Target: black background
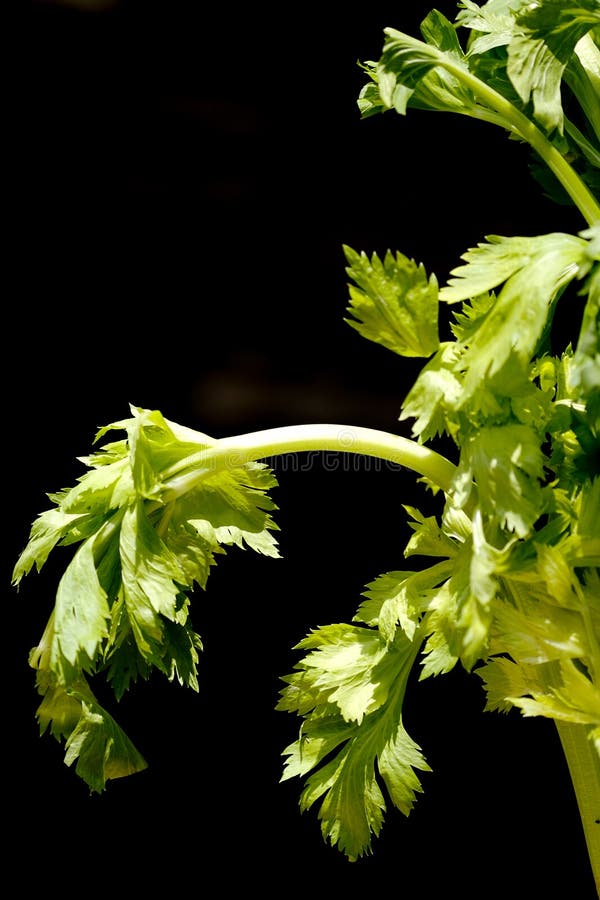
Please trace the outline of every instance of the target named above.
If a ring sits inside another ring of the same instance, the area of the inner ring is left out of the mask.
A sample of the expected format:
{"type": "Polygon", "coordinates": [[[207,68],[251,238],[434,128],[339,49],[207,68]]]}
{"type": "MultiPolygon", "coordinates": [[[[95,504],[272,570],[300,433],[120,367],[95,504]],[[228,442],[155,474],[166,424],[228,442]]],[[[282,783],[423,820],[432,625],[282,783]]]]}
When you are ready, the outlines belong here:
{"type": "MultiPolygon", "coordinates": [[[[296,736],[297,720],[274,709],[281,681],[297,659],[291,648],[312,626],[351,619],[364,585],[381,572],[402,567],[407,533],[401,503],[436,509],[412,474],[336,456],[318,459],[302,472],[290,457],[277,462],[281,561],[232,550],[212,573],[207,594],[194,597],[194,625],[204,638],[199,696],[158,679],[136,686],[114,712],[149,762],[149,769],[94,796],[62,762],[62,750],[50,737],[39,738],[34,716],[37,700],[26,656],[41,634],[64,561],[60,554],[16,591],[9,586],[11,570],[35,515],[48,506],[45,493],[74,483],[98,426],[128,416],[128,404],[160,409],[169,418],[218,436],[293,423],[342,422],[410,433],[397,419],[400,403],[420,367],[362,339],[343,322],[347,293],[342,244],[381,254],[390,246],[422,262],[443,281],[464,250],[489,235],[580,229],[577,215],[549,203],[529,177],[524,149],[490,126],[431,112],[360,120],[355,101],[364,79],[356,61],[377,58],[386,25],[416,34],[427,3],[249,5],[98,1],[90,4],[26,3],[18,5],[15,91],[17,163],[7,186],[16,199],[8,263],[15,275],[5,301],[5,548],[5,690],[11,712],[5,722],[5,819],[22,881],[154,894],[162,883],[171,891],[266,891],[281,898],[303,892],[391,889],[403,896],[432,896],[449,887],[465,899],[490,894],[595,896],[575,802],[553,723],[487,713],[479,680],[461,671],[413,686],[406,701],[406,723],[434,770],[422,777],[425,791],[408,820],[391,809],[372,856],[352,865],[322,841],[315,812],[298,813],[299,783],[279,783],[282,748],[296,736]]],[[[455,3],[437,4],[452,19],[455,3]]]]}

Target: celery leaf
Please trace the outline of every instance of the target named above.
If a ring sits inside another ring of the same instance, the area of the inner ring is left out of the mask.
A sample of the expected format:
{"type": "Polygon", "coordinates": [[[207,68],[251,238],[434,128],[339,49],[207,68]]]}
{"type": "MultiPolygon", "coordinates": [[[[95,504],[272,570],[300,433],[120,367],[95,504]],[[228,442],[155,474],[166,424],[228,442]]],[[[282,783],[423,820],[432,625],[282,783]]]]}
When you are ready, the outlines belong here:
{"type": "Polygon", "coordinates": [[[38,714],[42,727],[67,743],[67,763],[77,760],[77,772],[96,790],[101,790],[107,778],[139,769],[140,758],[109,714],[98,706],[83,676],[105,674],[118,699],[138,677],[147,678],[153,667],[197,691],[197,666],[202,645],[190,619],[190,596],[198,584],[203,589],[216,558],[229,545],[247,546],[264,555],[278,556],[277,544],[271,532],[277,528],[270,514],[276,507],[266,492],[277,483],[267,466],[252,462],[227,469],[202,469],[202,452],[216,443],[212,438],[165,420],[160,412],[131,407],[131,418],[112,423],[98,430],[97,441],[113,430],[125,430],[127,439],[111,442],[81,461],[89,467],[74,487],[49,495],[56,507],[41,514],[33,524],[28,543],[13,569],[15,585],[35,566],[39,571],[56,545],[78,545],[57,587],[55,606],[39,644],[30,653],[30,663],[37,671],[38,690],[44,696],[38,714]],[[201,474],[182,496],[173,496],[173,473],[197,471],[201,474]]]}
{"type": "Polygon", "coordinates": [[[344,320],[363,336],[382,345],[403,356],[426,357],[434,353],[439,344],[437,319],[438,313],[438,298],[437,281],[433,275],[428,278],[423,267],[399,253],[394,256],[389,250],[382,261],[375,253],[370,260],[365,253],[358,254],[349,247],[344,247],[349,266],[346,271],[356,286],[350,286],[350,304],[348,311],[353,318],[344,320]]]}
{"type": "Polygon", "coordinates": [[[383,788],[387,789],[391,802],[407,816],[421,787],[416,770],[429,771],[420,749],[407,733],[402,722],[402,702],[409,672],[419,642],[413,643],[400,631],[390,644],[376,630],[341,624],[318,629],[298,646],[312,651],[295,667],[296,671],[282,680],[288,684],[282,691],[278,709],[296,712],[304,717],[298,740],[284,750],[286,761],[282,780],[308,775],[300,801],[303,811],[322,798],[319,814],[323,836],[353,860],[371,851],[372,836],[380,833],[386,806],[383,788]]]}
{"type": "Polygon", "coordinates": [[[563,116],[560,89],[563,72],[570,59],[579,40],[591,29],[600,23],[600,7],[597,0],[577,0],[577,2],[565,4],[563,0],[545,0],[541,2],[528,4],[520,10],[516,20],[516,26],[508,47],[507,73],[524,103],[532,102],[534,116],[546,130],[563,129],[563,116]]]}

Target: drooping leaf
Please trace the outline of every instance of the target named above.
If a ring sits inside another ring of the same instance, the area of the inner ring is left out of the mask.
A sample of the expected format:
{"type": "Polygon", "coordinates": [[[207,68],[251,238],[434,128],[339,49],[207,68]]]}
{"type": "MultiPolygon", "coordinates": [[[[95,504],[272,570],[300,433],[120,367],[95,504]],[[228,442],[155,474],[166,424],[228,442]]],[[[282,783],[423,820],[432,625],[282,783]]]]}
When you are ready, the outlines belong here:
{"type": "Polygon", "coordinates": [[[67,681],[68,677],[64,671],[64,660],[73,668],[85,670],[94,663],[101,643],[108,635],[108,624],[110,617],[107,595],[100,582],[94,557],[95,535],[81,545],[60,581],[57,589],[54,620],[54,639],[50,654],[50,667],[55,672],[62,672],[62,680],[67,681]]]}
{"type": "Polygon", "coordinates": [[[22,578],[29,573],[34,565],[39,573],[52,550],[74,526],[75,522],[82,516],[77,513],[65,513],[61,508],[54,508],[41,513],[34,522],[32,526],[28,543],[19,558],[13,570],[13,584],[18,585],[22,578]]]}
{"type": "Polygon", "coordinates": [[[490,544],[486,537],[480,512],[476,511],[473,517],[472,533],[461,545],[454,557],[451,575],[439,588],[431,599],[422,627],[427,639],[424,645],[421,679],[449,671],[459,658],[467,670],[471,670],[476,662],[487,657],[489,646],[489,639],[496,603],[501,595],[500,577],[510,568],[510,542],[500,549],[490,544]]]}
{"type": "Polygon", "coordinates": [[[69,766],[75,764],[76,772],[89,786],[92,791],[101,792],[105,789],[107,780],[124,777],[140,771],[147,767],[147,763],[111,716],[97,703],[91,703],[86,699],[81,699],[81,714],[78,722],[66,742],[65,763],[69,766]]]}
{"type": "Polygon", "coordinates": [[[389,685],[373,677],[373,671],[380,669],[389,660],[387,643],[376,630],[353,625],[338,624],[319,627],[297,645],[296,649],[310,650],[296,666],[300,673],[283,678],[290,686],[285,691],[279,707],[283,709],[296,709],[301,713],[326,703],[336,706],[344,720],[361,722],[365,715],[383,704],[389,685]]]}
{"type": "Polygon", "coordinates": [[[311,651],[296,667],[297,671],[283,680],[287,683],[277,708],[297,712],[304,717],[298,740],[285,749],[286,762],[282,779],[308,775],[300,801],[301,809],[307,809],[322,798],[319,813],[323,837],[341,850],[351,860],[370,852],[372,839],[381,830],[386,804],[383,789],[387,788],[392,803],[405,814],[409,814],[421,785],[415,770],[429,771],[419,748],[406,732],[402,720],[402,703],[407,679],[419,642],[411,643],[401,631],[392,642],[386,642],[377,630],[338,624],[319,629],[299,645],[311,651]]]}
{"type": "Polygon", "coordinates": [[[41,726],[59,740],[67,739],[67,763],[77,761],[77,770],[94,790],[102,790],[106,778],[139,770],[142,760],[107,712],[101,709],[87,686],[84,673],[105,674],[118,699],[139,677],[147,679],[153,666],[173,680],[197,690],[200,641],[190,622],[190,593],[197,585],[204,589],[212,566],[225,545],[247,546],[265,555],[278,556],[271,511],[276,508],[267,491],[277,483],[267,466],[254,462],[222,468],[203,467],[202,457],[215,443],[214,439],[166,420],[159,412],[131,407],[132,417],[99,429],[97,440],[114,430],[126,430],[127,439],[108,443],[81,461],[89,467],[74,487],[49,495],[56,507],[41,514],[32,527],[30,538],[13,571],[15,585],[35,566],[40,569],[55,546],[79,544],[59,584],[54,608],[41,640],[29,655],[43,699],[38,714],[41,726]],[[187,491],[174,492],[173,479],[182,474],[193,479],[187,491]]]}

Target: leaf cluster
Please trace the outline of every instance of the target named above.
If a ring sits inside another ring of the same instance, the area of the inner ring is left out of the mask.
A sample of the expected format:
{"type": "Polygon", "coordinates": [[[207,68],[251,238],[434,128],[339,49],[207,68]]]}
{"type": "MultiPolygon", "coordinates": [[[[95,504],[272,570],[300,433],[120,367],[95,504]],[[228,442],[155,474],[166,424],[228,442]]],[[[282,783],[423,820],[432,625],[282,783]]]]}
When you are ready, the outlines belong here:
{"type": "MultiPolygon", "coordinates": [[[[422,40],[388,27],[380,60],[363,64],[369,79],[358,100],[363,117],[393,109],[404,116],[412,107],[473,117],[496,124],[533,149],[535,173],[553,197],[576,204],[588,225],[577,234],[491,235],[466,251],[445,284],[400,252],[376,256],[345,247],[349,285],[348,323],[363,336],[404,357],[423,358],[424,365],[400,406],[399,421],[409,423],[416,448],[443,436],[455,450],[456,468],[433,516],[405,506],[412,532],[403,557],[421,559],[421,567],[383,572],[369,584],[352,621],[317,628],[296,646],[304,654],[284,681],[278,708],[301,718],[298,739],[286,748],[283,778],[302,777],[301,809],[317,805],[323,836],[353,860],[370,851],[389,803],[408,815],[421,788],[420,773],[429,770],[424,754],[403,726],[403,700],[413,665],[421,679],[445,674],[459,664],[481,677],[489,709],[544,716],[579,726],[600,757],[600,206],[596,195],[600,162],[600,4],[595,0],[562,3],[557,0],[492,0],[482,5],[463,0],[454,24],[434,9],[421,25],[422,40]],[[562,346],[552,324],[560,305],[577,324],[577,339],[562,346]],[[440,321],[445,317],[449,339],[440,339],[440,321]]],[[[218,453],[218,441],[166,420],[158,411],[131,408],[131,417],[101,429],[97,441],[114,429],[127,433],[84,460],[89,468],[74,487],[50,496],[55,506],[38,517],[14,572],[15,585],[58,545],[77,547],[57,589],[55,608],[31,659],[42,699],[38,714],[41,728],[66,741],[66,758],[94,790],[103,790],[106,780],[140,770],[145,761],[93,695],[90,680],[103,671],[118,696],[153,669],[196,690],[200,640],[190,616],[190,594],[204,587],[217,557],[233,545],[276,557],[272,472],[265,465],[218,453]]]]}
{"type": "Polygon", "coordinates": [[[215,443],[211,438],[168,421],[158,412],[131,407],[132,417],[101,428],[95,439],[99,440],[112,430],[125,430],[127,439],[108,443],[83,461],[89,468],[74,487],[49,496],[55,505],[35,519],[28,544],[15,566],[13,578],[15,585],[35,566],[39,572],[55,546],[78,546],[59,583],[54,608],[39,645],[29,655],[42,701],[37,713],[41,731],[48,729],[58,739],[66,739],[66,760],[94,791],[103,791],[106,781],[145,768],[144,760],[106,710],[97,701],[90,686],[90,677],[104,673],[118,700],[137,678],[147,678],[153,669],[198,691],[197,665],[202,643],[191,622],[190,597],[194,589],[204,589],[217,557],[232,546],[248,547],[268,556],[279,556],[271,513],[276,507],[266,491],[277,483],[267,466],[253,462],[207,471],[201,481],[175,501],[170,483],[175,472],[185,471],[188,460],[215,443]]]}

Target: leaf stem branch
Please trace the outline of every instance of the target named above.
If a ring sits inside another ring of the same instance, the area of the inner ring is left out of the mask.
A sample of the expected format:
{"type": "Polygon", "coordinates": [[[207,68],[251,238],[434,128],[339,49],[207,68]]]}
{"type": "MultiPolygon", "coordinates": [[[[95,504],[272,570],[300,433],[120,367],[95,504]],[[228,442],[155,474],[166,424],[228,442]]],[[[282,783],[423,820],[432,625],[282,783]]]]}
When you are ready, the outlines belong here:
{"type": "Polygon", "coordinates": [[[572,167],[563,156],[531,120],[498,92],[464,69],[452,66],[453,73],[463,81],[481,101],[501,115],[505,122],[505,127],[530,144],[544,161],[563,186],[589,225],[591,225],[600,220],[600,207],[593,195],[572,167]]]}
{"type": "MultiPolygon", "coordinates": [[[[438,57],[438,64],[444,68],[462,82],[482,104],[484,108],[478,112],[476,106],[467,113],[479,118],[488,118],[495,123],[503,125],[507,130],[528,143],[538,153],[561,183],[589,225],[600,221],[600,206],[586,185],[563,156],[530,119],[501,94],[481,80],[466,68],[458,64],[448,55],[440,51],[438,57]],[[491,117],[486,114],[487,109],[493,113],[491,117]]],[[[395,35],[394,29],[386,29],[386,34],[395,35]]],[[[426,48],[431,52],[431,46],[426,48]]]]}
{"type": "Polygon", "coordinates": [[[362,427],[333,424],[310,424],[277,428],[221,439],[213,447],[205,449],[191,455],[163,473],[163,499],[168,502],[188,492],[203,480],[221,470],[241,466],[246,463],[284,454],[317,451],[330,451],[357,454],[378,458],[416,471],[446,493],[450,492],[456,469],[455,465],[440,454],[414,441],[392,433],[362,427]]]}

